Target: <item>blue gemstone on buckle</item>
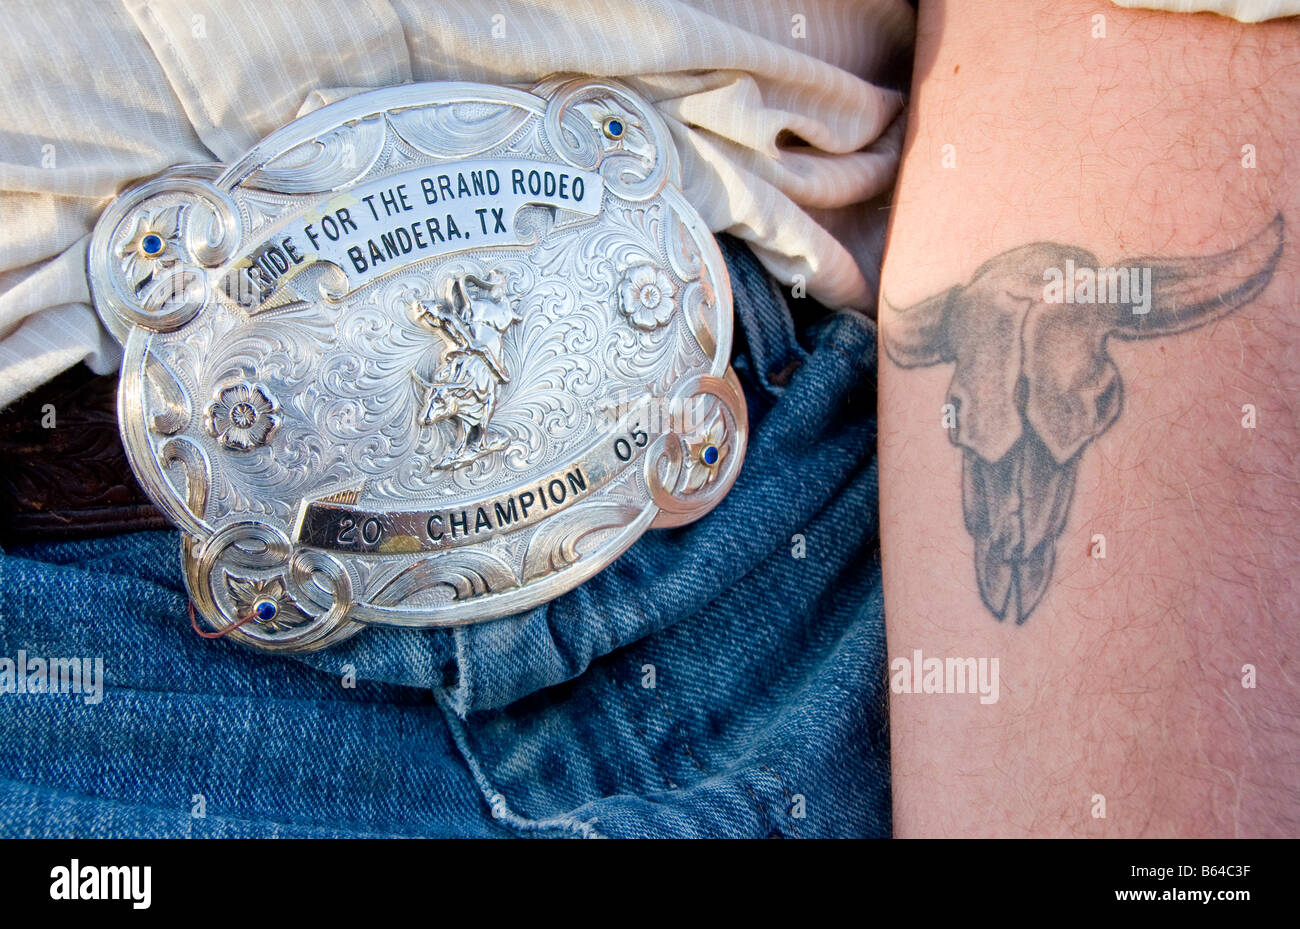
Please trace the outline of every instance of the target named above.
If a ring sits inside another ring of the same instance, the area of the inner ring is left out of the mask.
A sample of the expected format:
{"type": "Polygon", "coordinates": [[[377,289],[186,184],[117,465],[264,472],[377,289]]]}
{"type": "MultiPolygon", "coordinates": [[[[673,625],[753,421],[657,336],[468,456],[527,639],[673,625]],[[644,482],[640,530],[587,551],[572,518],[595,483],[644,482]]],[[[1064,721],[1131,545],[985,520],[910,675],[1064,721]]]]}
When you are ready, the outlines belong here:
{"type": "Polygon", "coordinates": [[[719,461],[719,450],[716,445],[709,445],[702,450],[701,455],[701,459],[706,466],[713,466],[719,461]]]}
{"type": "Polygon", "coordinates": [[[620,139],[624,132],[624,126],[621,120],[612,117],[604,121],[603,130],[606,136],[612,139],[620,139]]]}
{"type": "Polygon", "coordinates": [[[157,234],[150,233],[144,236],[141,242],[141,248],[145,255],[151,257],[158,255],[163,251],[164,243],[163,239],[157,234]]]}
{"type": "Polygon", "coordinates": [[[264,599],[256,602],[253,607],[253,613],[257,620],[261,622],[267,622],[275,618],[278,613],[278,606],[274,600],[264,599]]]}

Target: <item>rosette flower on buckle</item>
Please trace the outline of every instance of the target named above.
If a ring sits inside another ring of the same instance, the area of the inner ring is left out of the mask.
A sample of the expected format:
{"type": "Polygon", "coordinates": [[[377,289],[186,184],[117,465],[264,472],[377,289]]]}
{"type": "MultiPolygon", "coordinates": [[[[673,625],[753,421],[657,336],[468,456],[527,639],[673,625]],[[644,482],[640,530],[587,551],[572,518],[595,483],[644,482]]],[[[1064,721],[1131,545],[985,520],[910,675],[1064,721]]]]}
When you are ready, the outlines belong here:
{"type": "Polygon", "coordinates": [[[618,289],[620,309],[638,328],[651,330],[663,325],[670,319],[676,307],[675,300],[676,286],[665,272],[650,264],[633,265],[626,271],[618,289]]]}
{"type": "Polygon", "coordinates": [[[246,451],[265,444],[278,427],[280,420],[277,401],[263,385],[241,382],[222,389],[206,409],[205,424],[209,433],[223,445],[234,450],[246,451]]]}

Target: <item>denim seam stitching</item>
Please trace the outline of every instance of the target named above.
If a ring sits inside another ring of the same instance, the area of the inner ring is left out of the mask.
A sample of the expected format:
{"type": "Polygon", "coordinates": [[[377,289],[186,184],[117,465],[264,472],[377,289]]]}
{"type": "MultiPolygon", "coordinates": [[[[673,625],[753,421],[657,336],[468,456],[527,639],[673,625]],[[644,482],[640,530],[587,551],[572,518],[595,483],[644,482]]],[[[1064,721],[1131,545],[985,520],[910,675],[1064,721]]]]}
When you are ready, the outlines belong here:
{"type": "Polygon", "coordinates": [[[458,671],[457,681],[453,693],[454,707],[458,716],[467,716],[473,704],[475,673],[472,660],[472,652],[468,645],[466,627],[453,627],[452,635],[455,646],[455,655],[458,671]]]}
{"type": "Polygon", "coordinates": [[[595,817],[585,821],[568,814],[542,819],[533,819],[515,812],[504,795],[494,787],[483,766],[470,746],[468,732],[444,688],[433,688],[433,694],[448,726],[454,742],[460,752],[494,819],[523,834],[558,831],[587,838],[605,838],[594,826],[595,817]]]}
{"type": "MultiPolygon", "coordinates": [[[[781,774],[770,765],[766,763],[762,763],[758,766],[760,771],[766,771],[774,776],[783,794],[788,806],[793,804],[793,795],[787,787],[781,774]]],[[[789,829],[795,838],[800,838],[797,824],[792,817],[786,817],[790,819],[789,829]]]]}

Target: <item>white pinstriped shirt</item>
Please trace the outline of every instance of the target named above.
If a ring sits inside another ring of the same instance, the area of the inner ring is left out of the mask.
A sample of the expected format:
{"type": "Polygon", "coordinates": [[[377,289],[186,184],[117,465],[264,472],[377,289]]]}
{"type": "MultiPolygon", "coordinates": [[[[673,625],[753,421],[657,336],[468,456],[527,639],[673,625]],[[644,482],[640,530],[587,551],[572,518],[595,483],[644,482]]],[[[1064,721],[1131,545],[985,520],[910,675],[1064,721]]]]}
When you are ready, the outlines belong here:
{"type": "MultiPolygon", "coordinates": [[[[891,187],[900,151],[902,96],[886,85],[909,51],[915,19],[906,0],[800,0],[788,3],[745,0],[437,0],[295,0],[289,3],[224,0],[81,2],[74,0],[19,0],[0,10],[0,407],[83,359],[100,374],[115,369],[120,352],[92,312],[84,268],[91,227],[106,202],[122,187],[175,163],[231,159],[302,112],[352,92],[411,81],[460,80],[530,84],[548,73],[566,71],[621,77],[653,102],[668,121],[682,155],[686,192],[714,231],[727,231],[748,241],[768,269],[783,283],[805,282],[808,294],[833,307],[873,308],[887,213],[869,203],[891,187]]],[[[1259,16],[1297,12],[1300,0],[1261,0],[1259,16]]]]}

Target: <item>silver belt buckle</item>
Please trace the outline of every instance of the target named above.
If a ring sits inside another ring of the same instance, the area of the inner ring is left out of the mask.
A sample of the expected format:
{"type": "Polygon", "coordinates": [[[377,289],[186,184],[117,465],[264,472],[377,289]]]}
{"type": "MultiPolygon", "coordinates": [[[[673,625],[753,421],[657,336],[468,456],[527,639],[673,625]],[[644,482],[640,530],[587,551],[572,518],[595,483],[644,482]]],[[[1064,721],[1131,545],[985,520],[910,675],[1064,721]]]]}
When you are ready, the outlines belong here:
{"type": "Polygon", "coordinates": [[[618,82],[550,77],[529,91],[468,83],[414,84],[365,93],[318,110],[277,131],[233,164],[179,166],[122,193],[101,216],[90,245],[89,270],[96,311],[125,348],[118,403],[122,440],[139,483],[182,533],[182,556],[189,595],[211,631],[262,649],[286,652],[323,648],[372,625],[438,627],[498,618],[551,600],[606,567],[649,528],[684,525],[709,511],[733,485],[747,442],[744,398],[731,368],[732,301],[726,269],[714,237],[681,192],[680,163],[666,126],[648,104],[618,82]]]}

